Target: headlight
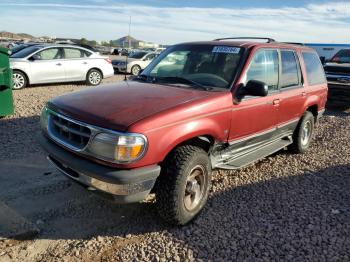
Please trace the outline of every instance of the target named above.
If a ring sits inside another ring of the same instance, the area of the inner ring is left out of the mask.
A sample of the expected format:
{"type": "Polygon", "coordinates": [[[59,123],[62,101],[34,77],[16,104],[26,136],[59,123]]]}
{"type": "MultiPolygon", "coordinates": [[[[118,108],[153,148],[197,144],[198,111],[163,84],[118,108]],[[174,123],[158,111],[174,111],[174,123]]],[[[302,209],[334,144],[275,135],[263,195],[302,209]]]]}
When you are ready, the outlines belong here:
{"type": "Polygon", "coordinates": [[[46,106],[45,106],[42,111],[41,114],[40,121],[41,129],[45,131],[47,130],[48,126],[48,111],[46,106]]]}
{"type": "Polygon", "coordinates": [[[124,162],[131,162],[136,160],[142,157],[145,152],[147,142],[145,136],[138,134],[128,134],[122,135],[116,134],[102,133],[98,133],[92,140],[87,150],[92,154],[98,158],[111,162],[123,163],[124,162]]]}

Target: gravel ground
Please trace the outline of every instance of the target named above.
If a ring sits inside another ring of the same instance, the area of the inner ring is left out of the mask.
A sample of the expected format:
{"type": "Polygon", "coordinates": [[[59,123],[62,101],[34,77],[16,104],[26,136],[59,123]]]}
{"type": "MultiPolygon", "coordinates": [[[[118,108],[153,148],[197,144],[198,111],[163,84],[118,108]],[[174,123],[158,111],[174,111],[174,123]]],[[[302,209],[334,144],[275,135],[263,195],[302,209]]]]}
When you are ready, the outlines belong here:
{"type": "MultiPolygon", "coordinates": [[[[112,203],[102,199],[68,180],[49,166],[35,140],[40,111],[45,102],[56,95],[86,88],[82,85],[51,85],[29,88],[15,92],[16,115],[0,120],[0,179],[1,183],[0,200],[37,225],[41,231],[35,239],[22,241],[8,239],[0,240],[0,261],[140,261],[209,261],[350,261],[350,158],[348,146],[350,135],[350,111],[328,110],[318,126],[311,149],[305,155],[294,155],[281,151],[253,165],[237,171],[228,172],[220,171],[214,173],[213,186],[207,205],[197,220],[185,227],[170,227],[158,218],[152,197],[145,202],[125,206],[112,203]]],[[[122,80],[122,76],[116,76],[108,81],[122,80]]]]}

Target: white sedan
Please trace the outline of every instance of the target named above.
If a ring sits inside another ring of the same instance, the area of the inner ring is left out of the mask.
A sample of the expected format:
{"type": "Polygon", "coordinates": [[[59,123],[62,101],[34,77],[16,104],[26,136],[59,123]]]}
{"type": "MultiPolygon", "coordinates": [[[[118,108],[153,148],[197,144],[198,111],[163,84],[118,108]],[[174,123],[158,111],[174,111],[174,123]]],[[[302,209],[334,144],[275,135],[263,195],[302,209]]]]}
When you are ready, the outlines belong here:
{"type": "Polygon", "coordinates": [[[21,89],[31,84],[54,83],[64,82],[83,81],[90,85],[97,85],[101,83],[102,79],[113,76],[114,72],[113,67],[109,58],[105,57],[79,46],[61,45],[33,45],[22,50],[14,54],[10,57],[10,64],[13,71],[13,89],[21,89]]]}

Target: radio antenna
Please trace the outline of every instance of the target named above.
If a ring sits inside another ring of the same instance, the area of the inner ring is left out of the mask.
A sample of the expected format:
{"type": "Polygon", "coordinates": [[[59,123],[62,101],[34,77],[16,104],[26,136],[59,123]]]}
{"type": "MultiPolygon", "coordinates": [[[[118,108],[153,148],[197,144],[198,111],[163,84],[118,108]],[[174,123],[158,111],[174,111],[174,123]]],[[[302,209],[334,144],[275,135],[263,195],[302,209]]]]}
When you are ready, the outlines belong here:
{"type": "MultiPolygon", "coordinates": [[[[131,22],[131,16],[129,16],[129,22],[128,37],[128,48],[130,51],[131,40],[130,36],[131,22]]],[[[128,56],[129,52],[128,50],[125,60],[125,66],[124,81],[127,81],[127,68],[128,56]]]]}

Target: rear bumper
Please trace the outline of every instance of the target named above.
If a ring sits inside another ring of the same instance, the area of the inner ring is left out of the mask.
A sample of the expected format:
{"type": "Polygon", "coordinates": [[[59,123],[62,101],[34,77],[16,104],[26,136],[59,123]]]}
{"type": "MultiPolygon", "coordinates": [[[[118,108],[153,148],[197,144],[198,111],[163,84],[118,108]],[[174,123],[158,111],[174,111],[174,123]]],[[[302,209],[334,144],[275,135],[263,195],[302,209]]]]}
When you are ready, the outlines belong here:
{"type": "Polygon", "coordinates": [[[339,104],[350,105],[350,84],[345,84],[332,82],[328,82],[328,99],[330,103],[335,104],[339,104]]]}
{"type": "Polygon", "coordinates": [[[91,189],[94,189],[113,195],[114,200],[120,203],[129,203],[141,201],[147,197],[154,185],[156,180],[160,173],[160,166],[155,165],[127,170],[117,169],[101,165],[78,156],[69,152],[42,135],[41,134],[38,138],[40,144],[48,154],[48,159],[51,164],[65,175],[77,182],[91,189]]]}
{"type": "Polygon", "coordinates": [[[103,72],[103,77],[105,78],[112,77],[114,74],[114,70],[113,66],[110,65],[104,69],[103,72]]]}

